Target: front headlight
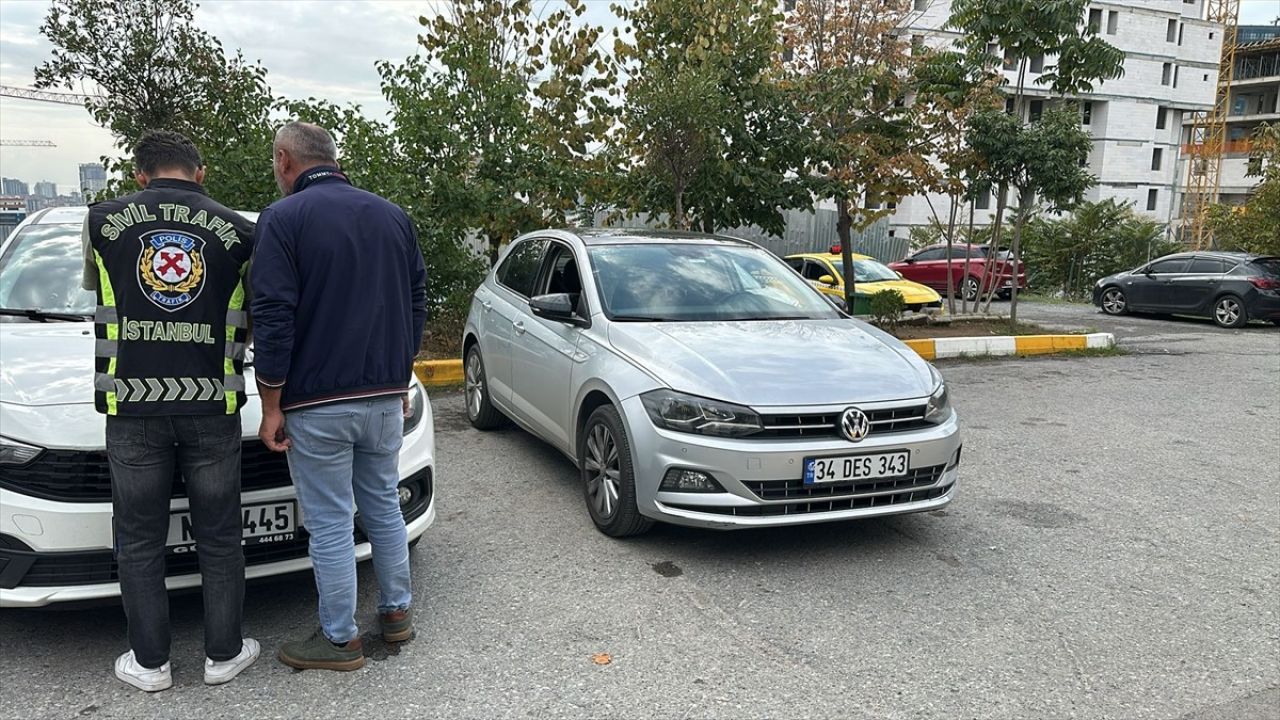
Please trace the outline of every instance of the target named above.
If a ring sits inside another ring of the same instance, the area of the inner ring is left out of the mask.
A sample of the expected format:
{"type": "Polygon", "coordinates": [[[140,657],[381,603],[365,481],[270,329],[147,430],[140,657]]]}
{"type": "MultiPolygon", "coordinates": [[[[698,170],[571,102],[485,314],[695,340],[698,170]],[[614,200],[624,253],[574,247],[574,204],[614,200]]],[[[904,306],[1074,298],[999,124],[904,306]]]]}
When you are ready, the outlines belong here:
{"type": "Polygon", "coordinates": [[[936,369],[930,366],[931,374],[935,383],[935,388],[929,398],[925,418],[927,422],[939,424],[945,421],[950,415],[950,409],[949,396],[944,379],[936,369]]]}
{"type": "Polygon", "coordinates": [[[35,459],[42,452],[42,448],[22,443],[8,438],[0,437],[0,465],[22,466],[35,459]]]}
{"type": "Polygon", "coordinates": [[[742,437],[759,432],[762,428],[759,416],[749,408],[663,389],[641,395],[642,403],[655,426],[675,431],[723,437],[742,437]]]}
{"type": "Polygon", "coordinates": [[[414,383],[409,390],[409,414],[405,417],[404,422],[403,434],[407,435],[415,430],[421,423],[425,415],[425,399],[424,392],[420,385],[414,383]]]}

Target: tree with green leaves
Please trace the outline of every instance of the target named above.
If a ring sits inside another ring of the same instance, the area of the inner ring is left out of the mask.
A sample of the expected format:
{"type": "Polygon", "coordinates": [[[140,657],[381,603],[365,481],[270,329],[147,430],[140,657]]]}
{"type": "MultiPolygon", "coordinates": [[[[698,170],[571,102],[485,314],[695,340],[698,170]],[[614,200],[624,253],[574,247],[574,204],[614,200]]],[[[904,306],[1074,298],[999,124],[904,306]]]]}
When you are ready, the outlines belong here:
{"type": "MultiPolygon", "coordinates": [[[[1098,83],[1122,76],[1124,53],[1097,36],[1100,29],[1083,22],[1089,0],[954,0],[948,27],[963,33],[963,45],[970,57],[994,65],[1002,60],[991,55],[992,46],[1002,51],[1004,66],[1017,74],[1012,96],[1013,124],[987,117],[981,128],[996,134],[983,140],[972,131],[969,138],[1000,154],[983,158],[988,167],[994,169],[986,178],[997,190],[997,207],[993,242],[998,244],[1007,200],[1007,191],[1015,176],[1021,179],[1011,256],[1015,269],[1020,261],[1020,234],[1033,211],[1039,187],[1060,190],[1065,194],[1045,200],[1053,207],[1069,206],[1074,187],[1085,177],[1078,171],[1083,160],[1087,160],[1090,143],[1076,116],[1072,131],[1071,111],[1047,112],[1044,119],[1054,118],[1050,124],[1033,136],[1023,136],[1028,72],[1033,58],[1045,58],[1045,70],[1033,82],[1064,105],[1067,96],[1092,91],[1098,83]],[[1062,182],[1036,179],[1031,168],[1038,163],[1029,157],[1017,159],[1018,150],[1002,143],[1020,145],[1031,142],[1039,144],[1038,152],[1056,153],[1057,168],[1044,168],[1062,174],[1062,182]],[[1082,158],[1075,153],[1084,138],[1082,158]],[[1058,137],[1050,137],[1051,132],[1064,133],[1058,137]]],[[[1018,287],[1014,282],[1009,315],[1016,320],[1018,287]]],[[[993,282],[986,301],[988,307],[997,285],[993,282]]],[[[989,252],[989,265],[997,256],[989,252]]]]}
{"type": "Polygon", "coordinates": [[[566,0],[563,7],[545,14],[529,0],[460,0],[432,18],[422,17],[421,53],[399,63],[379,62],[383,93],[393,108],[395,144],[405,165],[429,187],[429,205],[457,234],[476,230],[487,242],[490,258],[519,234],[549,225],[563,224],[581,200],[585,188],[599,168],[595,151],[614,122],[608,94],[616,88],[615,72],[611,58],[598,47],[604,30],[581,21],[586,6],[579,0],[566,0]]]}
{"type": "Polygon", "coordinates": [[[1216,245],[1220,248],[1280,257],[1280,124],[1260,124],[1253,135],[1247,176],[1259,178],[1259,182],[1246,202],[1239,206],[1217,205],[1210,209],[1210,221],[1216,245]]]}
{"type": "Polygon", "coordinates": [[[53,57],[35,69],[36,87],[78,89],[90,96],[85,106],[97,123],[112,132],[123,157],[102,159],[109,172],[117,178],[109,192],[125,192],[134,189],[130,157],[133,145],[150,129],[174,130],[188,136],[201,150],[208,172],[206,183],[211,194],[231,207],[257,210],[277,196],[269,165],[273,137],[270,115],[275,101],[266,83],[266,70],[259,64],[246,62],[240,52],[228,56],[219,40],[198,27],[194,20],[195,4],[189,0],[54,0],[40,29],[53,45],[53,57]]]}
{"type": "Polygon", "coordinates": [[[913,6],[908,0],[798,0],[784,27],[784,85],[805,117],[809,140],[805,175],[815,180],[813,187],[816,196],[835,202],[837,214],[837,231],[841,246],[846,303],[852,309],[855,291],[851,232],[854,227],[864,228],[890,212],[884,206],[921,189],[933,172],[907,96],[915,58],[899,29],[913,6]],[[879,210],[868,207],[867,199],[879,201],[879,210]]]}
{"type": "Polygon", "coordinates": [[[1122,203],[1109,198],[1099,202],[1082,202],[1069,215],[1059,218],[1038,217],[1029,221],[1024,231],[1024,255],[1030,267],[1030,284],[1047,292],[1058,291],[1068,298],[1088,299],[1095,283],[1100,278],[1141,265],[1154,258],[1177,250],[1177,244],[1166,239],[1163,225],[1136,212],[1131,203],[1122,203]]]}
{"type": "Polygon", "coordinates": [[[804,137],[801,117],[775,82],[774,56],[778,48],[780,15],[773,0],[645,0],[632,7],[615,6],[615,13],[630,27],[632,39],[616,41],[616,54],[628,77],[618,145],[620,156],[618,200],[628,211],[669,216],[675,228],[697,227],[708,232],[727,227],[754,225],[779,235],[784,225],[782,209],[812,205],[805,178],[799,175],[804,137]]]}
{"type": "MultiPolygon", "coordinates": [[[[944,223],[928,192],[924,196],[932,216],[933,225],[941,230],[940,235],[947,245],[947,267],[952,267],[952,256],[960,210],[966,199],[972,205],[968,180],[977,169],[978,158],[966,138],[969,124],[978,113],[994,109],[999,103],[997,75],[982,65],[974,65],[966,54],[948,50],[924,49],[919,62],[913,69],[915,123],[922,134],[930,139],[935,177],[934,187],[948,198],[947,217],[944,223]]],[[[954,275],[948,271],[947,298],[948,313],[956,314],[954,275]]],[[[962,311],[967,309],[967,296],[962,301],[962,311]]]]}

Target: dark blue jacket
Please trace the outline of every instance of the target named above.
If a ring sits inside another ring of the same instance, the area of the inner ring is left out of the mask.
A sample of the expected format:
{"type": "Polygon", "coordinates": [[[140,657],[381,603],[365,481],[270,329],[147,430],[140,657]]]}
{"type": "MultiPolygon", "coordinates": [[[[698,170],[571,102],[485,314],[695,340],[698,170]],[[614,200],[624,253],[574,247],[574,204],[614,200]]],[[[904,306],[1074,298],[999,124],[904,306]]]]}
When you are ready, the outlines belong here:
{"type": "Polygon", "coordinates": [[[267,387],[282,387],[281,405],[284,410],[369,397],[405,393],[427,319],[425,266],[411,221],[400,207],[371,193],[353,187],[336,167],[317,167],[299,176],[292,194],[272,204],[260,215],[255,232],[255,252],[251,270],[254,365],[258,381],[267,387]]]}

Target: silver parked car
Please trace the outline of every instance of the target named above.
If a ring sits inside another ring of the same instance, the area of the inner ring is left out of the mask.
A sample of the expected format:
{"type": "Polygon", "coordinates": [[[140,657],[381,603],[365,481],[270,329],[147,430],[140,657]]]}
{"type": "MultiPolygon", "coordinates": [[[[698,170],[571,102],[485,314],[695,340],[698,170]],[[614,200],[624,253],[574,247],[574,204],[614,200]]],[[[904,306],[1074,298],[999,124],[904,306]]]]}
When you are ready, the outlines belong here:
{"type": "Polygon", "coordinates": [[[962,443],[942,375],[898,340],[862,322],[845,317],[779,259],[754,244],[733,238],[685,233],[594,229],[538,232],[516,239],[474,295],[464,338],[467,413],[474,427],[490,430],[508,418],[566,454],[579,467],[588,512],[600,531],[615,537],[645,532],[655,520],[714,529],[800,524],[933,510],[953,499],[962,443]]]}

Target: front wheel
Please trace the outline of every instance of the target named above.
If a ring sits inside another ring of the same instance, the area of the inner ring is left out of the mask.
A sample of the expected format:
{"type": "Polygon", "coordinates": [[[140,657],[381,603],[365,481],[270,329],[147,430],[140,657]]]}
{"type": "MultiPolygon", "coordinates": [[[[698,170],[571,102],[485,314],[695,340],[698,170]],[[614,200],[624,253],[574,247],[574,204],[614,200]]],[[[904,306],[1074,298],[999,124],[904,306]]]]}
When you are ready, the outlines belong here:
{"type": "Polygon", "coordinates": [[[974,301],[978,300],[980,293],[980,283],[978,279],[971,276],[967,276],[962,283],[961,287],[964,299],[967,301],[974,301]]]}
{"type": "Polygon", "coordinates": [[[1239,328],[1247,324],[1248,316],[1242,300],[1238,297],[1233,295],[1225,295],[1217,300],[1214,307],[1214,320],[1220,326],[1226,328],[1239,328]]]}
{"type": "Polygon", "coordinates": [[[1101,300],[1101,307],[1104,313],[1111,315],[1122,315],[1128,312],[1127,299],[1124,293],[1121,289],[1115,287],[1111,287],[1104,290],[1101,300]]]}
{"type": "Polygon", "coordinates": [[[482,430],[490,430],[499,427],[503,421],[503,415],[491,403],[486,375],[480,349],[478,343],[471,346],[467,352],[464,369],[465,393],[468,418],[473,427],[482,430]]]}
{"type": "Polygon", "coordinates": [[[613,406],[605,405],[595,410],[588,419],[579,437],[578,452],[585,499],[591,518],[600,531],[612,537],[622,537],[640,534],[651,528],[653,522],[638,512],[631,449],[619,414],[613,406]]]}

